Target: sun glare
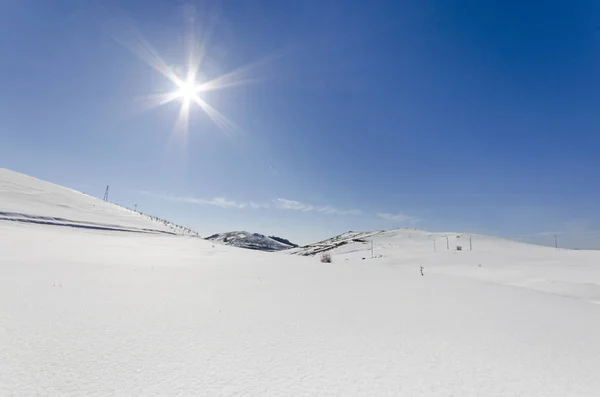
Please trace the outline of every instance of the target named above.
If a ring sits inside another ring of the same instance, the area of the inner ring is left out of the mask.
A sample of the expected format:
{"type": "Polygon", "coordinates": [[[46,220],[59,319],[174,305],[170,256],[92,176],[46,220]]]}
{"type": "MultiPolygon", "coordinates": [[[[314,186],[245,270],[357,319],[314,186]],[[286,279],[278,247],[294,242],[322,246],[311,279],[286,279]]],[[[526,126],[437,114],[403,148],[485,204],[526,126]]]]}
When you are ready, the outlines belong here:
{"type": "Polygon", "coordinates": [[[189,80],[184,80],[179,85],[179,89],[178,94],[180,98],[187,102],[188,102],[194,99],[198,92],[198,87],[195,81],[189,80]]]}
{"type": "Polygon", "coordinates": [[[181,100],[181,106],[175,124],[173,132],[180,129],[184,137],[188,135],[189,123],[189,114],[192,106],[198,106],[214,123],[219,129],[228,134],[241,131],[239,127],[202,98],[200,93],[236,87],[261,80],[250,75],[262,62],[252,63],[206,81],[197,82],[196,78],[202,70],[208,44],[208,40],[211,36],[211,27],[207,30],[197,39],[194,34],[195,28],[195,8],[187,8],[186,20],[189,29],[185,39],[188,45],[187,60],[184,66],[169,65],[158,53],[133,25],[127,25],[121,34],[116,34],[115,39],[125,47],[162,75],[174,85],[173,90],[150,94],[140,98],[145,104],[149,108],[165,105],[175,100],[181,100]]]}

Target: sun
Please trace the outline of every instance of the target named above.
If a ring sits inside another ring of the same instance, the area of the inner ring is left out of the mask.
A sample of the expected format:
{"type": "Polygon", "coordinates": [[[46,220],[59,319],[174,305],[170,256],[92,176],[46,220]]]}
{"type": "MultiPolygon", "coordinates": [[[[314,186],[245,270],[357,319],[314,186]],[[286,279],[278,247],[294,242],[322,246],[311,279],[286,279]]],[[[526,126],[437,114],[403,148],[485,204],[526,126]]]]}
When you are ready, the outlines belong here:
{"type": "Polygon", "coordinates": [[[188,26],[188,31],[185,38],[187,49],[185,62],[179,65],[167,63],[134,26],[127,24],[123,29],[115,32],[114,39],[163,76],[173,84],[172,89],[167,91],[161,90],[152,94],[143,95],[139,99],[142,105],[146,109],[162,106],[177,100],[181,103],[178,115],[173,129],[173,133],[179,132],[184,139],[188,134],[191,107],[198,106],[223,133],[232,136],[242,131],[239,127],[207,102],[208,93],[244,85],[263,80],[254,75],[258,67],[264,64],[264,61],[254,62],[212,78],[207,78],[203,69],[207,56],[208,40],[211,36],[212,26],[199,37],[195,37],[195,8],[186,8],[186,22],[188,26]],[[201,82],[196,78],[202,75],[201,82]]]}
{"type": "Polygon", "coordinates": [[[199,88],[195,80],[189,78],[182,81],[178,84],[179,90],[177,91],[178,97],[182,99],[185,102],[189,102],[195,99],[198,94],[199,88]]]}

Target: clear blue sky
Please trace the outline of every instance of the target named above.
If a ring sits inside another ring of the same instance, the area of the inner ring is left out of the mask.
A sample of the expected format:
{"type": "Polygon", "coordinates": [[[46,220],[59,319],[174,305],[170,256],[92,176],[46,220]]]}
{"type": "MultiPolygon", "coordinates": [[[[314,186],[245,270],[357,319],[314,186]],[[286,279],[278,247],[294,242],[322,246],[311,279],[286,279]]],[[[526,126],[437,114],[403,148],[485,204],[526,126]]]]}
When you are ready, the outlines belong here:
{"type": "Polygon", "coordinates": [[[123,45],[135,27],[169,65],[185,66],[185,16],[195,15],[180,1],[125,1],[9,0],[0,5],[0,165],[102,197],[108,183],[112,200],[192,227],[205,234],[240,229],[277,234],[303,244],[348,230],[413,227],[434,231],[478,232],[552,244],[555,232],[564,246],[600,248],[600,8],[597,1],[364,1],[360,0],[250,1],[235,0],[195,4],[198,43],[213,21],[200,78],[204,81],[253,63],[244,76],[261,81],[199,95],[241,128],[234,134],[226,134],[197,106],[192,106],[188,138],[172,133],[182,101],[141,112],[140,96],[174,88],[173,84],[123,45]]]}

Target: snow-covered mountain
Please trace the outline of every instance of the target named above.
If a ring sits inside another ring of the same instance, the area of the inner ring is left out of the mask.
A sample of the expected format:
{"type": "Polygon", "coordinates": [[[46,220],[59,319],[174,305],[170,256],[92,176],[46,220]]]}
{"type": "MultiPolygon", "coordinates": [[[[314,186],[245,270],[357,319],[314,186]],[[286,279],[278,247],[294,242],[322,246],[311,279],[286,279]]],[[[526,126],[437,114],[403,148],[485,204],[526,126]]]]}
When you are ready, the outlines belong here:
{"type": "Polygon", "coordinates": [[[165,224],[83,194],[14,173],[0,171],[0,395],[118,395],[371,396],[600,396],[600,337],[600,252],[561,250],[518,243],[489,236],[426,232],[410,229],[358,233],[352,232],[292,252],[309,254],[328,247],[334,262],[323,264],[316,257],[243,250],[169,232],[165,224]]]}
{"type": "Polygon", "coordinates": [[[206,238],[208,240],[222,244],[229,245],[241,248],[273,252],[271,251],[280,251],[298,247],[298,246],[282,238],[274,236],[267,236],[257,233],[252,233],[244,231],[235,231],[231,232],[215,234],[206,238]]]}

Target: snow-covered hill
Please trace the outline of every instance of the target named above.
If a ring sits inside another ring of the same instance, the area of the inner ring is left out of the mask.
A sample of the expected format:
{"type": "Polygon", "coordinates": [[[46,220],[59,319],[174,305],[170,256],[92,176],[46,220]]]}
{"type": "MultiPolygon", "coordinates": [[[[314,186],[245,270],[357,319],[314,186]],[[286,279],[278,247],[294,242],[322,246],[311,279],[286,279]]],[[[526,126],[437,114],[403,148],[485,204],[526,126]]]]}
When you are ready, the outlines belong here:
{"type": "Polygon", "coordinates": [[[0,187],[0,211],[10,214],[0,220],[0,395],[98,396],[103,395],[387,396],[503,396],[586,397],[600,395],[600,305],[596,304],[600,270],[600,253],[592,251],[561,251],[472,234],[473,250],[456,251],[456,246],[468,247],[467,236],[433,234],[414,230],[398,230],[351,236],[356,240],[333,249],[333,263],[321,264],[318,257],[246,250],[169,233],[122,233],[122,229],[162,231],[153,221],[74,191],[3,172],[0,187]],[[62,227],[63,222],[74,225],[101,224],[103,228],[62,227]]]}
{"type": "Polygon", "coordinates": [[[5,220],[23,223],[76,227],[90,229],[137,232],[198,235],[193,231],[158,218],[138,213],[126,208],[107,202],[98,199],[75,190],[67,188],[6,169],[0,169],[0,220],[5,220]]]}
{"type": "Polygon", "coordinates": [[[330,251],[336,254],[366,250],[371,251],[372,241],[381,247],[395,249],[412,250],[417,249],[422,252],[439,251],[473,251],[473,244],[479,245],[478,249],[508,247],[512,250],[516,249],[520,250],[524,249],[528,250],[539,247],[531,245],[489,236],[451,232],[439,233],[433,233],[412,228],[404,228],[402,229],[382,230],[358,232],[350,231],[328,239],[291,250],[288,252],[296,255],[311,256],[330,251]]]}
{"type": "Polygon", "coordinates": [[[364,244],[370,244],[370,240],[367,240],[386,231],[358,232],[350,231],[316,243],[311,244],[291,250],[288,252],[295,255],[310,256],[325,252],[330,251],[348,244],[357,243],[361,245],[364,244]]]}
{"type": "Polygon", "coordinates": [[[417,273],[422,265],[426,273],[444,274],[467,277],[506,285],[517,286],[600,303],[600,251],[557,250],[549,247],[532,245],[500,238],[475,234],[447,233],[434,233],[413,229],[396,229],[395,230],[364,232],[348,232],[320,242],[288,251],[294,255],[311,256],[326,252],[331,254],[333,261],[353,262],[362,261],[375,265],[382,265],[396,267],[410,267],[417,273]]]}
{"type": "Polygon", "coordinates": [[[271,251],[279,251],[297,247],[297,245],[290,243],[288,240],[273,236],[269,237],[261,234],[242,231],[235,231],[231,232],[215,234],[206,238],[208,240],[222,244],[229,245],[241,248],[273,252],[271,251]]]}

